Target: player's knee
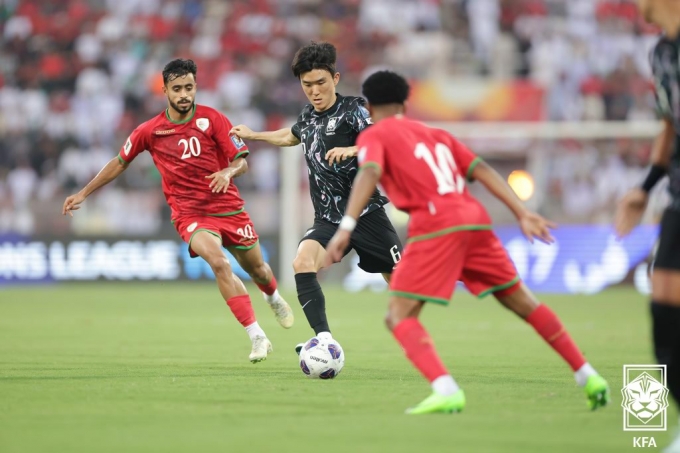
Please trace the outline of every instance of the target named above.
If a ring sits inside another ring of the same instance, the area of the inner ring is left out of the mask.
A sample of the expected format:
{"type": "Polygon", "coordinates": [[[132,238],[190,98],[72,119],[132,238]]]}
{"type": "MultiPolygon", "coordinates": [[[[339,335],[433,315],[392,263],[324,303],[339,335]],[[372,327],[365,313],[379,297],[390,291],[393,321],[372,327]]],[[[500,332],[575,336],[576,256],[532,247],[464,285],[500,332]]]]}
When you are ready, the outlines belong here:
{"type": "Polygon", "coordinates": [[[310,257],[302,255],[297,255],[293,262],[293,266],[295,273],[300,273],[317,272],[315,265],[314,259],[310,257]]]}
{"type": "Polygon", "coordinates": [[[216,276],[223,275],[230,275],[232,272],[230,264],[227,258],[224,255],[211,257],[206,260],[210,266],[216,276]]]}
{"type": "Polygon", "coordinates": [[[267,282],[270,278],[270,268],[266,263],[262,262],[261,264],[253,268],[251,272],[249,273],[252,279],[257,282],[267,282]]]}

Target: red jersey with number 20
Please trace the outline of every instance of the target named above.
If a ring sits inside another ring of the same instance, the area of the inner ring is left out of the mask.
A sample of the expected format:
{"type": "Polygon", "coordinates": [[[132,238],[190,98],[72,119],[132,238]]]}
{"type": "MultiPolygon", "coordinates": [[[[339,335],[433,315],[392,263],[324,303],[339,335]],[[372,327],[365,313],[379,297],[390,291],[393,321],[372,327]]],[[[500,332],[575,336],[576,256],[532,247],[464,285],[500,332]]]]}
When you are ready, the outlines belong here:
{"type": "Polygon", "coordinates": [[[228,135],[232,125],[224,115],[212,108],[200,105],[196,105],[191,116],[182,122],[173,122],[167,115],[167,110],[137,127],[126,141],[118,156],[121,161],[129,164],[139,154],[144,151],[149,151],[162,178],[162,189],[172,212],[172,217],[189,214],[203,214],[210,215],[234,213],[243,209],[244,203],[236,186],[231,180],[226,193],[213,193],[209,185],[212,180],[205,177],[229,166],[232,161],[249,153],[245,143],[237,137],[228,135]]]}
{"type": "Polygon", "coordinates": [[[481,159],[447,132],[429,127],[419,122],[400,116],[395,116],[380,121],[362,132],[357,140],[359,167],[376,166],[381,170],[380,182],[395,207],[410,214],[408,238],[450,229],[454,230],[490,229],[491,220],[483,205],[468,192],[465,182],[481,159]]]}

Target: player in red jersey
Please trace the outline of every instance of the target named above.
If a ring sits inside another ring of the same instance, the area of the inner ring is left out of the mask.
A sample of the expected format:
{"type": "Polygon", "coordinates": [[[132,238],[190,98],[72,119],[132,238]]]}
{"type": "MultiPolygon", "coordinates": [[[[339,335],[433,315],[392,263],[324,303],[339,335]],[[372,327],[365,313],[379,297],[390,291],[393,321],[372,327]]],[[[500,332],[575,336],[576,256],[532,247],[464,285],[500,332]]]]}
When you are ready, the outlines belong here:
{"type": "Polygon", "coordinates": [[[431,128],[403,116],[409,87],[404,78],[392,72],[382,71],[370,76],[362,86],[375,125],[362,132],[357,141],[360,171],[355,180],[345,214],[337,232],[327,247],[327,264],[341,260],[359,215],[379,181],[396,207],[410,214],[407,247],[390,283],[390,299],[386,323],[412,363],[432,384],[433,394],[407,413],[460,412],[466,403],[464,394],[442,363],[428,334],[417,318],[426,301],[447,305],[458,280],[462,280],[470,291],[480,297],[493,294],[499,302],[529,323],[572,368],[578,384],[584,387],[591,409],[607,404],[610,398],[608,384],[585,359],[557,317],[546,305],[540,304],[519,278],[513,264],[499,240],[492,231],[490,218],[483,206],[467,191],[465,179],[478,180],[516,215],[522,231],[529,240],[553,241],[549,231],[551,223],[535,213],[528,211],[501,176],[447,132],[431,128]]]}
{"type": "Polygon", "coordinates": [[[63,214],[72,214],[91,193],[118,177],[140,152],[148,150],[162,177],[162,189],[172,212],[172,221],[178,233],[187,244],[192,257],[199,256],[206,260],[213,270],[220,291],[234,315],[247,331],[252,342],[252,350],[249,359],[254,363],[264,360],[272,349],[271,343],[257,322],[247,290],[241,281],[232,271],[229,261],[221,249],[226,246],[264,294],[278,321],[285,329],[293,325],[293,311],[278,293],[276,280],[268,264],[263,260],[256,231],[244,207],[244,202],[232,180],[246,172],[248,167],[245,157],[250,151],[238,137],[228,135],[232,125],[224,115],[211,108],[195,104],[197,66],[192,60],[176,59],[167,64],[163,70],[164,92],[167,96],[168,109],[136,128],[127,140],[116,158],[112,159],[80,192],[67,198],[63,206],[63,214]]]}

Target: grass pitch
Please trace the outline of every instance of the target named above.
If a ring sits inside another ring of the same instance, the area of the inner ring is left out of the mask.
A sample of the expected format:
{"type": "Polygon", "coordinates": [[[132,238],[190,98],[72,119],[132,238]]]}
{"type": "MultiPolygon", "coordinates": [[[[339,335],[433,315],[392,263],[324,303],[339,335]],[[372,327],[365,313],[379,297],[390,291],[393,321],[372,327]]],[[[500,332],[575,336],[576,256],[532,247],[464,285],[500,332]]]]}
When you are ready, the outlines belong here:
{"type": "MultiPolygon", "coordinates": [[[[382,322],[387,296],[383,293],[350,294],[327,288],[327,305],[334,334],[346,352],[346,365],[341,375],[333,381],[309,380],[299,371],[293,345],[312,336],[293,292],[284,293],[296,313],[296,324],[290,331],[279,328],[258,292],[251,290],[259,320],[274,344],[275,351],[264,363],[253,365],[247,361],[250,342],[211,283],[127,284],[100,283],[0,290],[0,452],[286,452],[303,451],[344,452],[619,452],[633,450],[633,436],[652,435],[660,447],[667,443],[671,433],[623,433],[621,401],[622,365],[652,363],[646,298],[627,288],[612,289],[595,296],[549,297],[543,298],[560,316],[592,364],[611,382],[613,405],[594,413],[588,412],[582,390],[576,387],[570,370],[532,330],[489,298],[480,301],[460,292],[448,308],[428,304],[422,316],[444,360],[466,393],[468,404],[462,415],[405,416],[402,411],[430,394],[428,385],[407,361],[382,322]]],[[[669,411],[669,426],[675,425],[675,411],[669,411]]]]}

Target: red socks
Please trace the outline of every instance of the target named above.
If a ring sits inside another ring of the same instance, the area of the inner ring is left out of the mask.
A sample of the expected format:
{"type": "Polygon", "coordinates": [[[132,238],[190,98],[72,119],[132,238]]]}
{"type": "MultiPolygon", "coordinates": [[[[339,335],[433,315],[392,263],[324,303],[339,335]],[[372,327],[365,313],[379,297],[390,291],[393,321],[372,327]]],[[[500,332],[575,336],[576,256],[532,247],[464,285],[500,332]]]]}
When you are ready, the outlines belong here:
{"type": "Polygon", "coordinates": [[[406,318],[397,325],[393,330],[393,334],[404,350],[407,357],[429,382],[431,382],[440,377],[449,374],[439,357],[435,349],[432,339],[417,318],[406,318]]]}
{"type": "Polygon", "coordinates": [[[277,282],[273,274],[272,275],[271,281],[267,284],[262,284],[255,282],[257,286],[261,291],[267,295],[272,295],[277,289],[277,282]]]}
{"type": "Polygon", "coordinates": [[[255,314],[251,304],[250,295],[242,295],[240,296],[233,297],[227,300],[227,304],[237,320],[241,323],[244,328],[256,322],[255,314]]]}
{"type": "Polygon", "coordinates": [[[525,319],[551,347],[569,364],[573,371],[576,371],[587,362],[557,316],[551,309],[542,303],[525,319]]]}

